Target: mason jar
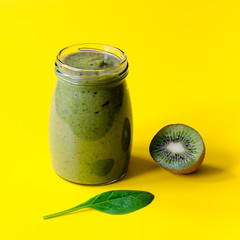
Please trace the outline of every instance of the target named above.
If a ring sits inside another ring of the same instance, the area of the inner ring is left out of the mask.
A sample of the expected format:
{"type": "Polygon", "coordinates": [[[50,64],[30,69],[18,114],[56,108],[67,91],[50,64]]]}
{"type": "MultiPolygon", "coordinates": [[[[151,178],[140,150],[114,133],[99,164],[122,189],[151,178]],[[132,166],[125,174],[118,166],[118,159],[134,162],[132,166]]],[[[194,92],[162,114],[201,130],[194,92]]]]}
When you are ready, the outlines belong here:
{"type": "Polygon", "coordinates": [[[100,44],[80,44],[65,48],[58,53],[55,65],[55,71],[58,78],[56,83],[51,105],[50,115],[49,130],[50,150],[52,165],[56,173],[64,179],[75,183],[89,185],[100,185],[113,183],[123,177],[127,171],[130,159],[132,140],[132,112],[129,91],[127,86],[126,77],[128,73],[128,63],[127,58],[124,52],[114,47],[100,44]],[[106,63],[106,67],[93,68],[91,61],[83,59],[91,53],[103,58],[102,64],[106,63]],[[70,56],[85,64],[84,68],[80,68],[70,64],[65,59],[70,56]],[[117,63],[113,66],[108,66],[107,61],[111,58],[116,58],[117,63]]]}

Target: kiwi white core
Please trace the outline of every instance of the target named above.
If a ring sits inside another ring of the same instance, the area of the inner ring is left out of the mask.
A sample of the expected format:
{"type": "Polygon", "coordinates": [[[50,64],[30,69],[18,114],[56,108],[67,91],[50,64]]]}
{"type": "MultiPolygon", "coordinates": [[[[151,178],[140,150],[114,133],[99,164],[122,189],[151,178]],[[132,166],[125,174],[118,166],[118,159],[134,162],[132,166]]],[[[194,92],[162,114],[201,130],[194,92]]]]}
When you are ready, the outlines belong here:
{"type": "Polygon", "coordinates": [[[166,149],[174,154],[178,154],[186,152],[185,151],[185,149],[181,142],[175,142],[177,143],[171,142],[166,146],[166,149]]]}

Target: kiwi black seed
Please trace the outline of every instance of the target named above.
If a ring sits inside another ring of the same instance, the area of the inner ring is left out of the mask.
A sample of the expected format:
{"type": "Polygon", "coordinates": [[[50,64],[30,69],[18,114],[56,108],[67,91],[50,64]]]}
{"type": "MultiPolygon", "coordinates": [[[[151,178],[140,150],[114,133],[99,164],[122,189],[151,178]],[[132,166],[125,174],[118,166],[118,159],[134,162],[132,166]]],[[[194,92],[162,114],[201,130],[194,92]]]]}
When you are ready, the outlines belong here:
{"type": "Polygon", "coordinates": [[[171,124],[161,129],[154,137],[151,142],[150,147],[150,153],[152,157],[159,165],[165,169],[174,173],[181,174],[188,174],[194,172],[201,164],[204,158],[205,154],[205,148],[204,143],[201,137],[197,131],[190,127],[186,125],[180,124],[171,124]]]}

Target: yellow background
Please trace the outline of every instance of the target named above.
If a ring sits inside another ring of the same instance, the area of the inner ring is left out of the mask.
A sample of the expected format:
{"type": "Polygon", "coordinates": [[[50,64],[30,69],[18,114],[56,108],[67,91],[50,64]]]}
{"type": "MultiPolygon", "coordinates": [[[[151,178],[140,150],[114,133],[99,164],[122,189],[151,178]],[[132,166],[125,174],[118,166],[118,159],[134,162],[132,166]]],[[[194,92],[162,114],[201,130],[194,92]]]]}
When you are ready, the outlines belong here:
{"type": "Polygon", "coordinates": [[[0,0],[0,42],[1,46],[0,73],[1,154],[0,195],[1,212],[0,219],[0,239],[163,239],[239,239],[240,200],[239,175],[240,145],[239,114],[240,40],[240,7],[237,1],[214,1],[208,0],[190,1],[124,0],[118,1],[84,0],[0,0]],[[134,134],[132,158],[128,174],[123,180],[108,186],[90,187],[73,184],[60,179],[51,168],[48,141],[48,119],[51,98],[55,82],[54,63],[56,55],[62,48],[73,44],[91,42],[110,44],[120,48],[127,54],[130,64],[128,82],[131,93],[134,117],[134,134]],[[159,129],[170,123],[184,123],[193,127],[202,135],[206,146],[206,156],[202,166],[196,174],[185,176],[174,175],[160,168],[151,158],[148,151],[150,141],[159,129]],[[117,189],[147,190],[155,195],[154,201],[147,207],[131,214],[119,216],[110,215],[91,210],[83,210],[79,213],[44,221],[42,216],[77,205],[91,197],[102,192],[117,189]]]}

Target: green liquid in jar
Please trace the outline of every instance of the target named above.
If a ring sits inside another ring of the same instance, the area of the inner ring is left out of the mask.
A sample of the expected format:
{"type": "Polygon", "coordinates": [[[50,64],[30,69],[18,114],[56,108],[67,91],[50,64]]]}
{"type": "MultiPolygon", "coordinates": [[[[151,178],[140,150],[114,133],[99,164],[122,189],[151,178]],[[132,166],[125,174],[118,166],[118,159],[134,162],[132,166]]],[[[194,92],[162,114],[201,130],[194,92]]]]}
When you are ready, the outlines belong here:
{"type": "MultiPolygon", "coordinates": [[[[98,86],[91,85],[87,86],[75,85],[67,82],[61,79],[58,79],[53,97],[50,116],[50,123],[49,132],[52,163],[56,173],[66,180],[81,184],[94,185],[110,183],[115,181],[122,177],[126,172],[129,164],[131,147],[132,131],[132,116],[130,99],[126,81],[125,79],[114,85],[98,86]]],[[[121,60],[116,56],[104,52],[87,50],[65,55],[61,60],[65,64],[74,68],[90,70],[100,70],[114,67],[120,64],[121,60]]]]}

